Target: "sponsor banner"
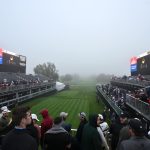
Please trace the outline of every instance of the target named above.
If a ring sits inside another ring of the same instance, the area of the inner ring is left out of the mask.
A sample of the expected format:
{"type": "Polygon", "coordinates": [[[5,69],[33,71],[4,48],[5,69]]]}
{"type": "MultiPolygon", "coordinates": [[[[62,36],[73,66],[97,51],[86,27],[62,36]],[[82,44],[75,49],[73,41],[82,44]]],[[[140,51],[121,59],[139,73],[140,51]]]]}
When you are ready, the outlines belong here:
{"type": "Polygon", "coordinates": [[[131,70],[131,72],[136,72],[137,70],[137,64],[134,64],[130,66],[131,70]]]}

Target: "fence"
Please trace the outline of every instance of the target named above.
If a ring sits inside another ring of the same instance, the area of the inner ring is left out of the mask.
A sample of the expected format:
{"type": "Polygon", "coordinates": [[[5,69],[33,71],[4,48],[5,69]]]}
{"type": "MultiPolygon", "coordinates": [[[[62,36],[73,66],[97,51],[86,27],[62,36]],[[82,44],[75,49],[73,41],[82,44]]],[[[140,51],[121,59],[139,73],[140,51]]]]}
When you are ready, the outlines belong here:
{"type": "Polygon", "coordinates": [[[149,120],[150,120],[150,104],[144,102],[128,94],[126,96],[126,104],[133,108],[135,110],[139,113],[141,114],[149,120]]]}

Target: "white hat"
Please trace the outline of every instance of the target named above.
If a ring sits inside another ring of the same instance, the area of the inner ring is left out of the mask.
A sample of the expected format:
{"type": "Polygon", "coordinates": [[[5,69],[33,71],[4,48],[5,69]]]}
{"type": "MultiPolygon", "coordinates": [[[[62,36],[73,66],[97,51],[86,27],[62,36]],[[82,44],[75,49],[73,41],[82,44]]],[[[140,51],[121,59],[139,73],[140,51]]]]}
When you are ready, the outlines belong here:
{"type": "Polygon", "coordinates": [[[65,112],[61,112],[60,115],[60,117],[67,117],[68,115],[69,114],[65,112]]]}
{"type": "Polygon", "coordinates": [[[6,107],[8,106],[5,106],[1,107],[2,114],[12,112],[6,107]]]}
{"type": "Polygon", "coordinates": [[[39,119],[38,119],[36,114],[31,114],[32,119],[39,121],[39,119]]]}
{"type": "Polygon", "coordinates": [[[150,136],[150,131],[148,131],[148,136],[150,136]]]}
{"type": "Polygon", "coordinates": [[[99,116],[102,121],[103,119],[103,115],[102,114],[98,114],[98,116],[99,116]]]}

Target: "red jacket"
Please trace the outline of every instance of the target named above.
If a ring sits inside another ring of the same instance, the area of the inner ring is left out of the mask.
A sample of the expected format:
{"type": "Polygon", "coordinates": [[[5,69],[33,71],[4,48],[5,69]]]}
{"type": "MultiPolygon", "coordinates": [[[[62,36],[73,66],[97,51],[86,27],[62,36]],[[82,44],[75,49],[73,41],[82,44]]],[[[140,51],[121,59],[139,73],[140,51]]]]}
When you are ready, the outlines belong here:
{"type": "Polygon", "coordinates": [[[43,121],[41,123],[41,137],[44,137],[45,132],[52,127],[53,123],[53,119],[49,116],[48,111],[49,110],[45,109],[41,111],[41,115],[43,116],[43,121]]]}

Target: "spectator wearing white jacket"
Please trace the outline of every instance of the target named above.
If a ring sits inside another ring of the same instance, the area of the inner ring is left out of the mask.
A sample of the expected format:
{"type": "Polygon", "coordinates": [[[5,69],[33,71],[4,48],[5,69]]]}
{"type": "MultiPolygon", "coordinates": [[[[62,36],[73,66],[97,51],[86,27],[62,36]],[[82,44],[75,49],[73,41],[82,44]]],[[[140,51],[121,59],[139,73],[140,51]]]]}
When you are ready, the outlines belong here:
{"type": "MultiPolygon", "coordinates": [[[[100,126],[97,127],[97,131],[99,132],[100,137],[102,141],[102,147],[106,149],[104,150],[109,150],[109,147],[103,132],[101,126],[100,125],[101,121],[99,122],[96,123],[100,126]]],[[[101,117],[99,113],[98,117],[99,115],[100,121],[101,119],[101,117]]]]}

